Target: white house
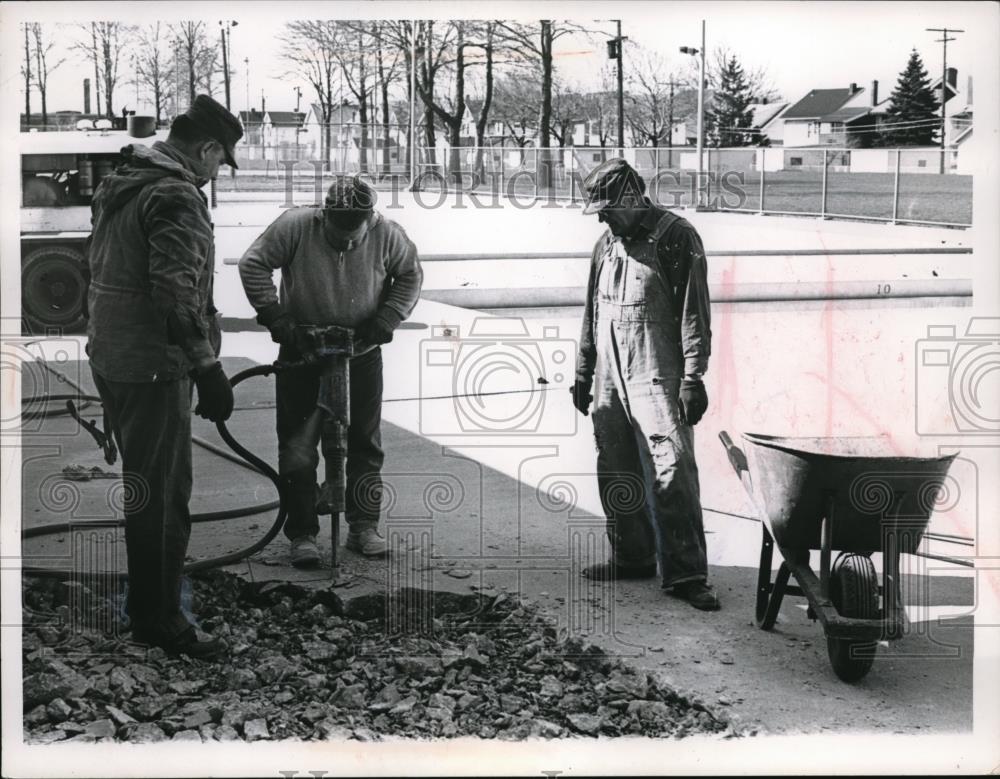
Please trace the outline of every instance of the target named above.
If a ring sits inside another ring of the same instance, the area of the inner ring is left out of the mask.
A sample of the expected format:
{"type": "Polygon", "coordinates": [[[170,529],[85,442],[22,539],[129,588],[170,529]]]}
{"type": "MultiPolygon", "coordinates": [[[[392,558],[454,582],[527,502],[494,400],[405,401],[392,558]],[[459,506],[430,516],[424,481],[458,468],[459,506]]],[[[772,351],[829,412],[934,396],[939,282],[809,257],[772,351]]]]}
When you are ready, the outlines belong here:
{"type": "Polygon", "coordinates": [[[852,83],[845,89],[813,89],[797,102],[787,108],[781,116],[783,146],[790,147],[836,146],[840,147],[848,145],[848,135],[855,129],[866,127],[876,123],[872,113],[879,106],[878,95],[878,82],[874,81],[868,91],[852,83]]]}
{"type": "Polygon", "coordinates": [[[303,122],[305,118],[305,114],[301,112],[268,110],[264,113],[263,132],[263,141],[266,152],[267,160],[305,159],[308,155],[302,143],[303,122]]]}
{"type": "Polygon", "coordinates": [[[784,124],[782,118],[790,104],[785,102],[752,103],[749,108],[752,113],[751,128],[756,131],[755,142],[763,137],[767,138],[772,146],[782,145],[784,124]]]}

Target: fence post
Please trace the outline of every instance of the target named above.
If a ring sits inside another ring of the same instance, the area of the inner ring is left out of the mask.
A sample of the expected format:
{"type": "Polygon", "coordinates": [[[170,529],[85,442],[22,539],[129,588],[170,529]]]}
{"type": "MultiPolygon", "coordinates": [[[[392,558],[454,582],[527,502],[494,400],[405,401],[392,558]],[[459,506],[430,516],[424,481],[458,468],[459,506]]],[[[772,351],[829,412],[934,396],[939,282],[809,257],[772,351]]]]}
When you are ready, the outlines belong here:
{"type": "Polygon", "coordinates": [[[892,223],[896,225],[898,216],[899,191],[900,179],[901,155],[901,151],[898,147],[895,151],[895,164],[894,179],[893,200],[892,223]]]}
{"type": "Polygon", "coordinates": [[[823,149],[823,169],[822,182],[821,205],[821,210],[820,217],[826,219],[827,192],[828,177],[827,174],[827,150],[823,149]]]}
{"type": "Polygon", "coordinates": [[[759,188],[759,213],[763,216],[765,205],[765,182],[766,160],[766,155],[767,149],[761,146],[760,153],[760,159],[761,161],[759,175],[760,173],[759,188]]]}
{"type": "Polygon", "coordinates": [[[576,164],[576,156],[575,151],[570,154],[569,186],[570,194],[570,205],[575,204],[575,182],[574,175],[576,164]]]}
{"type": "Polygon", "coordinates": [[[534,180],[534,197],[537,201],[539,194],[539,181],[540,167],[539,148],[537,144],[534,150],[535,162],[534,167],[535,171],[534,180]]]}
{"type": "Polygon", "coordinates": [[[500,189],[499,194],[502,196],[505,192],[504,186],[505,164],[504,144],[501,141],[500,154],[500,172],[499,187],[500,189]]]}

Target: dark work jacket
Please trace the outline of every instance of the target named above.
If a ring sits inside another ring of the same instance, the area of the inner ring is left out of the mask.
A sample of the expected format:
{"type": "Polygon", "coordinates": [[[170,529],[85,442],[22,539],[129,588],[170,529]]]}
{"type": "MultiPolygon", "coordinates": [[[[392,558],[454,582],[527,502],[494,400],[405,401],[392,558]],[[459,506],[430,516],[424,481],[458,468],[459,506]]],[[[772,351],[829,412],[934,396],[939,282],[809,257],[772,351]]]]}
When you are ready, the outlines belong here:
{"type": "MultiPolygon", "coordinates": [[[[657,240],[658,272],[674,300],[674,309],[679,312],[679,329],[664,333],[664,337],[678,340],[684,363],[684,376],[701,378],[707,369],[711,348],[711,322],[706,260],[703,245],[697,232],[687,220],[649,202],[647,214],[637,227],[633,240],[655,232],[663,216],[674,217],[657,240]]],[[[587,382],[593,378],[597,356],[597,349],[594,328],[597,283],[607,244],[615,238],[608,229],[596,243],[593,253],[576,367],[576,377],[587,382]]]]}
{"type": "Polygon", "coordinates": [[[207,182],[197,176],[192,159],[167,144],[158,141],[150,148],[137,145],[123,148],[125,163],[100,183],[92,203],[93,230],[87,254],[90,277],[89,295],[88,352],[93,369],[107,379],[125,382],[171,381],[186,375],[192,368],[205,368],[216,360],[220,339],[216,313],[212,300],[214,264],[214,236],[207,201],[200,188],[207,182]]]}

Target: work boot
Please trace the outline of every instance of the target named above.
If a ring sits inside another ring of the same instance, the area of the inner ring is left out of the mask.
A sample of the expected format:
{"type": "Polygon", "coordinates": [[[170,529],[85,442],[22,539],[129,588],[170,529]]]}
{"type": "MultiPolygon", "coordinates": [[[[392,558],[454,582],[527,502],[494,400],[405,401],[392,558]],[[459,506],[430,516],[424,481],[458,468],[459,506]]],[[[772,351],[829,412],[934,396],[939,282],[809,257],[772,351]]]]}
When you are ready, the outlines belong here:
{"type": "Polygon", "coordinates": [[[656,563],[640,566],[622,566],[612,561],[607,562],[588,566],[582,570],[582,575],[587,579],[602,581],[625,580],[635,580],[653,578],[657,575],[656,563]]]}
{"type": "Polygon", "coordinates": [[[301,568],[313,567],[320,562],[320,555],[315,536],[311,535],[305,535],[296,538],[291,541],[290,550],[291,562],[294,567],[301,568]]]}
{"type": "Polygon", "coordinates": [[[719,610],[721,606],[718,596],[710,585],[702,581],[690,581],[674,585],[673,590],[674,595],[684,600],[697,609],[707,611],[719,610]]]}
{"type": "Polygon", "coordinates": [[[347,549],[368,557],[378,557],[385,556],[389,551],[385,540],[378,532],[376,523],[366,524],[356,527],[350,526],[345,545],[347,549]]]}
{"type": "Polygon", "coordinates": [[[141,628],[137,626],[132,631],[133,640],[139,643],[162,648],[167,654],[172,656],[187,655],[194,658],[209,659],[217,657],[228,649],[228,645],[222,638],[215,638],[191,626],[176,636],[166,637],[159,631],[145,628],[141,628]]]}

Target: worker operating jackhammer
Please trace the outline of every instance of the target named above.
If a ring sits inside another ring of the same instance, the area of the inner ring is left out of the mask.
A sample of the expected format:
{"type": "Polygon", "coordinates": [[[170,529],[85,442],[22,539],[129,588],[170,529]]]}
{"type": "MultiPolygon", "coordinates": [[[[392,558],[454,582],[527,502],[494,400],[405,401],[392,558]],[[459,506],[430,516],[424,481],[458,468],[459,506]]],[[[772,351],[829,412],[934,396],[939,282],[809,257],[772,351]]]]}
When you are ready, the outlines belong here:
{"type": "MultiPolygon", "coordinates": [[[[279,361],[293,363],[313,358],[317,330],[332,325],[354,329],[353,355],[349,360],[349,423],[347,437],[345,516],[348,528],[345,548],[368,557],[385,556],[388,546],[379,531],[383,456],[380,427],[383,380],[381,345],[391,342],[395,329],[410,315],[419,297],[423,277],[416,248],[401,227],[375,210],[376,191],[358,177],[338,176],[329,189],[323,205],[294,208],[283,213],[254,242],[240,260],[239,269],[245,293],[257,312],[257,321],[268,328],[279,348],[279,361]],[[281,271],[280,296],[272,278],[275,270],[281,271]]],[[[288,513],[283,532],[290,541],[291,563],[299,568],[319,564],[317,503],[325,510],[315,476],[320,457],[317,450],[323,434],[322,414],[316,413],[323,367],[318,365],[279,372],[276,377],[278,460],[282,494],[288,513]]]]}

